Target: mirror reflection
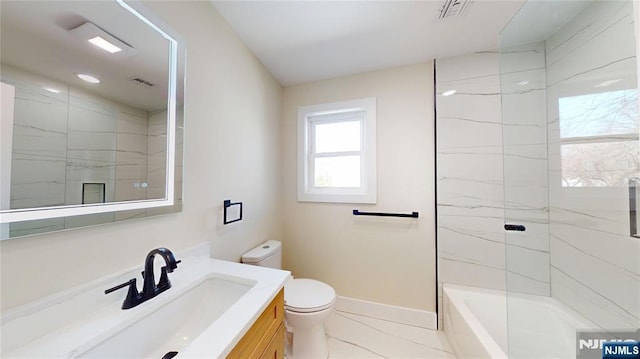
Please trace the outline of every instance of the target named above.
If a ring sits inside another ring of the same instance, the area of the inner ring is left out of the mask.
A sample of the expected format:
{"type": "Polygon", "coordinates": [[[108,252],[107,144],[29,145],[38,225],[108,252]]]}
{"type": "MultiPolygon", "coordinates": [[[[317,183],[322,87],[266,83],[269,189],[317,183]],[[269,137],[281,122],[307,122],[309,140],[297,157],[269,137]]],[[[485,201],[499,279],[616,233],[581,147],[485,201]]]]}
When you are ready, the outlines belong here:
{"type": "MultiPolygon", "coordinates": [[[[12,210],[162,199],[167,198],[168,130],[170,87],[171,44],[161,33],[114,1],[1,1],[0,79],[2,86],[1,148],[2,158],[0,210],[12,210]]],[[[105,213],[76,217],[12,223],[10,233],[4,224],[2,238],[61,229],[148,215],[148,209],[117,214],[105,213]]],[[[177,128],[181,129],[181,114],[177,113],[177,128]]],[[[182,91],[179,87],[177,103],[181,106],[182,91]]]]}
{"type": "Polygon", "coordinates": [[[640,209],[640,178],[629,178],[629,201],[630,223],[630,235],[633,237],[640,238],[640,216],[638,216],[638,209],[640,209]]]}

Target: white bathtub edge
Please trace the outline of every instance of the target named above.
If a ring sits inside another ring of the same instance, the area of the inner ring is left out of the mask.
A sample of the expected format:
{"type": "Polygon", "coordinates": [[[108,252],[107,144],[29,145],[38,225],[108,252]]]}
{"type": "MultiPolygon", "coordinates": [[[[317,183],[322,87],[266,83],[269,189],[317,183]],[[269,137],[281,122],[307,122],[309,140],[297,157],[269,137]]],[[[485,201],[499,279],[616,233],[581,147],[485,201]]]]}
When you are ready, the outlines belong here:
{"type": "MultiPolygon", "coordinates": [[[[457,356],[461,358],[485,358],[498,359],[507,358],[508,356],[496,342],[464,302],[464,298],[461,298],[462,292],[467,291],[472,288],[459,286],[448,284],[444,284],[443,289],[444,319],[444,332],[452,345],[457,356]],[[461,320],[458,324],[458,330],[453,330],[451,326],[454,315],[459,315],[461,320]],[[461,336],[465,334],[460,331],[460,326],[464,326],[464,331],[468,331],[473,335],[468,335],[463,338],[461,336]],[[474,341],[475,348],[464,350],[465,347],[469,347],[470,341],[474,341]]],[[[477,288],[478,291],[482,291],[482,288],[477,288]]]]}

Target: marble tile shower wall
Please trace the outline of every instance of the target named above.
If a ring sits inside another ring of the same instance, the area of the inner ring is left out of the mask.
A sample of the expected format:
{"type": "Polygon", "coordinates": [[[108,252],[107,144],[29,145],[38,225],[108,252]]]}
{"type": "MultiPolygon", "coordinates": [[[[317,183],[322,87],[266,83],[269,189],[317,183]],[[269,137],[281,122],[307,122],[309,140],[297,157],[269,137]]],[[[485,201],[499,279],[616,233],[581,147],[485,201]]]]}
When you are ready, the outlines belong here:
{"type": "MultiPolygon", "coordinates": [[[[65,185],[65,204],[80,204],[83,200],[83,183],[105,183],[105,201],[115,201],[116,177],[115,168],[117,153],[118,109],[91,97],[83,96],[81,92],[69,88],[67,131],[67,149],[65,185]]],[[[113,221],[113,215],[109,213],[78,217],[70,217],[65,220],[65,228],[71,228],[91,224],[98,224],[113,221]]]]}
{"type": "MultiPolygon", "coordinates": [[[[629,236],[628,190],[625,186],[567,188],[562,166],[565,147],[585,144],[561,138],[559,102],[562,98],[637,88],[634,27],[630,1],[624,2],[594,2],[546,41],[494,52],[486,52],[438,60],[436,65],[437,119],[439,296],[443,282],[517,291],[554,297],[602,327],[610,329],[638,328],[640,324],[640,241],[629,236]],[[502,228],[504,221],[525,224],[527,232],[505,234],[502,228]],[[455,95],[444,97],[443,92],[456,89],[455,95]],[[500,112],[500,90],[503,94],[500,112]]],[[[640,176],[637,128],[635,135],[623,137],[634,148],[626,155],[637,160],[634,164],[622,166],[632,176],[640,176]]],[[[620,142],[621,135],[599,136],[596,142],[620,142]]]]}
{"type": "Polygon", "coordinates": [[[510,289],[534,294],[549,295],[549,270],[548,233],[545,221],[547,208],[539,193],[546,190],[546,147],[544,87],[544,53],[542,43],[503,52],[492,51],[436,60],[437,177],[439,293],[441,303],[442,283],[449,283],[504,290],[508,282],[510,289]],[[509,89],[505,110],[519,112],[518,121],[506,124],[502,123],[500,60],[509,64],[509,80],[514,83],[509,89]],[[533,232],[507,239],[504,231],[505,213],[510,218],[531,227],[533,232]],[[529,134],[523,143],[503,139],[503,131],[508,135],[529,134]],[[507,180],[508,186],[504,187],[505,167],[509,172],[507,180]],[[443,96],[444,92],[456,90],[455,95],[443,96]],[[526,78],[530,79],[526,86],[517,85],[526,78]],[[534,170],[535,176],[519,175],[534,170]]]}
{"type": "Polygon", "coordinates": [[[14,121],[10,208],[24,208],[57,205],[65,204],[65,174],[66,166],[68,97],[66,93],[54,93],[46,91],[39,87],[20,82],[4,75],[3,82],[15,86],[14,121]]]}
{"type": "Polygon", "coordinates": [[[545,49],[543,41],[500,50],[501,84],[502,99],[504,191],[505,222],[525,225],[525,232],[506,232],[506,281],[508,290],[523,293],[550,296],[548,196],[548,175],[547,152],[545,49]]]}
{"type": "Polygon", "coordinates": [[[134,111],[131,109],[119,112],[117,119],[117,141],[116,164],[115,172],[116,178],[115,201],[132,200],[143,200],[148,198],[147,194],[148,189],[140,185],[147,177],[147,169],[149,160],[149,156],[147,148],[149,139],[148,135],[149,125],[148,113],[145,111],[134,111]]]}
{"type": "Polygon", "coordinates": [[[149,120],[149,133],[147,150],[148,156],[148,166],[146,175],[148,182],[148,198],[164,198],[166,182],[165,170],[166,166],[166,153],[167,147],[166,138],[167,130],[166,121],[167,111],[160,111],[150,115],[149,120]]]}
{"type": "MultiPolygon", "coordinates": [[[[68,91],[54,93],[30,84],[30,79],[37,75],[23,73],[19,70],[3,66],[3,81],[15,86],[16,90],[11,182],[11,208],[38,207],[82,203],[82,183],[94,182],[105,183],[105,201],[114,201],[126,199],[147,199],[147,188],[135,184],[146,182],[149,158],[147,141],[149,124],[148,112],[95,96],[77,88],[64,86],[68,91]]],[[[86,216],[12,223],[10,227],[11,235],[16,236],[114,221],[113,213],[86,216]]]]}
{"type": "MultiPolygon", "coordinates": [[[[68,95],[64,93],[53,93],[19,80],[19,76],[14,76],[8,67],[3,65],[2,81],[15,87],[13,139],[10,208],[21,208],[60,205],[65,203],[65,185],[67,129],[68,95]]],[[[64,219],[51,219],[35,221],[13,223],[9,226],[11,235],[21,235],[33,233],[35,227],[47,230],[64,230],[64,219]]]]}
{"type": "MultiPolygon", "coordinates": [[[[551,279],[553,297],[575,309],[605,329],[640,328],[640,240],[629,236],[628,188],[622,184],[605,187],[580,187],[570,188],[563,185],[563,152],[570,146],[582,146],[586,149],[594,143],[562,142],[560,129],[566,118],[559,113],[560,100],[586,94],[605,93],[629,89],[636,92],[636,52],[631,1],[623,2],[594,2],[546,41],[548,101],[549,151],[551,279]]],[[[627,154],[636,158],[635,165],[624,164],[626,172],[640,176],[637,128],[634,141],[620,142],[619,136],[600,136],[598,146],[610,141],[615,144],[628,143],[636,152],[627,154]]],[[[594,127],[584,124],[581,131],[591,131],[594,127]]],[[[623,105],[611,107],[610,111],[619,111],[623,105]]],[[[604,156],[615,156],[615,152],[608,150],[604,156]]],[[[598,158],[598,152],[591,152],[590,158],[598,158]]],[[[601,171],[616,170],[604,167],[601,171]]]]}
{"type": "Polygon", "coordinates": [[[499,60],[497,52],[484,52],[436,60],[436,100],[437,212],[439,303],[442,303],[442,283],[449,283],[505,290],[505,257],[504,210],[502,129],[500,95],[499,60]],[[455,95],[443,96],[443,92],[454,91],[455,95]]]}
{"type": "MultiPolygon", "coordinates": [[[[130,109],[121,112],[117,118],[118,125],[117,138],[116,173],[116,178],[115,197],[116,201],[131,200],[140,200],[147,199],[148,188],[146,188],[142,185],[147,177],[147,171],[149,159],[148,149],[149,135],[149,116],[147,112],[143,111],[136,111],[130,109]]],[[[114,214],[116,220],[121,220],[144,217],[147,213],[143,210],[132,210],[134,211],[119,212],[114,214]]]]}

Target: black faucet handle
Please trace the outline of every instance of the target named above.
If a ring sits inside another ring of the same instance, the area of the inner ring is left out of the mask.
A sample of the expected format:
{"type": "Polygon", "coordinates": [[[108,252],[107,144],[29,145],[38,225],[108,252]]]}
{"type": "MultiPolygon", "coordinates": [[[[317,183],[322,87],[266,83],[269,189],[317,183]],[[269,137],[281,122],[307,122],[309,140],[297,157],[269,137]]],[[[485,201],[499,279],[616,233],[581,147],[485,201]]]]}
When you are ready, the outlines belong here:
{"type": "Polygon", "coordinates": [[[177,265],[182,262],[182,260],[178,260],[174,262],[172,266],[173,267],[172,270],[177,268],[177,265]]]}
{"type": "Polygon", "coordinates": [[[158,283],[157,286],[159,290],[165,290],[170,288],[171,287],[171,283],[168,277],[168,269],[166,266],[162,266],[164,267],[161,267],[161,275],[158,283]]]}
{"type": "Polygon", "coordinates": [[[141,298],[140,294],[137,289],[137,281],[135,277],[127,282],[121,284],[111,288],[105,290],[105,294],[108,294],[119,289],[123,288],[128,286],[128,292],[126,297],[122,305],[121,309],[128,309],[133,307],[141,303],[141,298]]]}
{"type": "Polygon", "coordinates": [[[127,282],[123,283],[113,287],[106,290],[105,289],[105,294],[108,294],[115,291],[125,287],[127,286],[131,286],[133,283],[135,286],[136,281],[135,277],[127,282]]]}
{"type": "Polygon", "coordinates": [[[181,260],[177,260],[171,251],[167,250],[169,254],[167,255],[169,256],[165,257],[166,266],[169,272],[171,272],[175,269],[177,268],[177,264],[181,262],[181,260]]]}

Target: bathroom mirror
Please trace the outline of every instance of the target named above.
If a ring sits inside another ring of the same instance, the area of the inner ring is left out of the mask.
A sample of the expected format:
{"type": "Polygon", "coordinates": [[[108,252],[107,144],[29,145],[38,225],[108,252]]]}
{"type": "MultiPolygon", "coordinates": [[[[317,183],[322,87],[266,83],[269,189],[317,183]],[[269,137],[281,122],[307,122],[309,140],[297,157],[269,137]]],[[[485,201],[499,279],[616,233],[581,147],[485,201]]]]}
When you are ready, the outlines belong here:
{"type": "Polygon", "coordinates": [[[640,226],[640,218],[638,215],[638,210],[640,207],[640,178],[629,178],[629,201],[630,223],[630,235],[633,237],[640,238],[640,234],[639,230],[640,226]]]}
{"type": "Polygon", "coordinates": [[[0,150],[2,157],[0,172],[0,235],[2,239],[173,212],[181,210],[183,99],[185,50],[178,35],[140,3],[117,1],[0,1],[0,80],[2,100],[0,150]]]}

